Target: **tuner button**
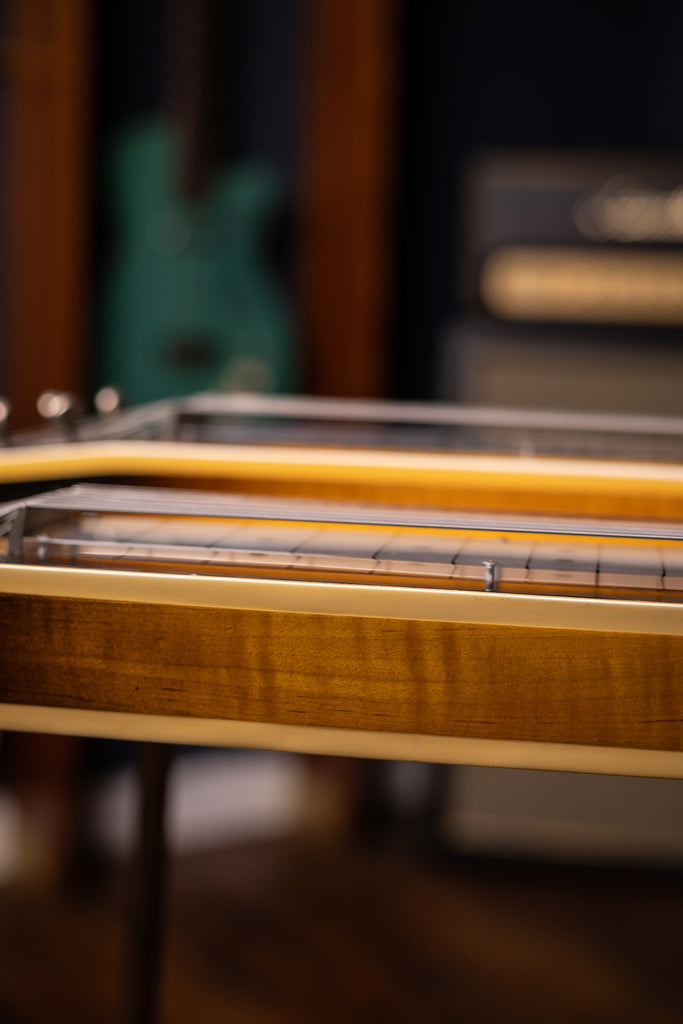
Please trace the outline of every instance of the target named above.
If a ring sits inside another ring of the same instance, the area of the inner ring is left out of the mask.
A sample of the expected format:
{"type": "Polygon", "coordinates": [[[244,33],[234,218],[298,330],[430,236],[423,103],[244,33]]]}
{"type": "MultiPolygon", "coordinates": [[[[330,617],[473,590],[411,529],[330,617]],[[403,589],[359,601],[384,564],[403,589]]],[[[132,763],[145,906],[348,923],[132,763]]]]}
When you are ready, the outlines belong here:
{"type": "Polygon", "coordinates": [[[69,417],[77,411],[78,402],[73,394],[66,392],[54,390],[47,390],[40,395],[37,401],[37,409],[42,418],[49,421],[54,421],[69,417]]]}
{"type": "Polygon", "coordinates": [[[68,392],[53,390],[47,390],[40,395],[37,401],[37,408],[40,415],[47,422],[53,424],[63,424],[68,435],[73,435],[75,422],[82,410],[80,401],[76,396],[68,392]]]}
{"type": "Polygon", "coordinates": [[[110,416],[120,411],[123,404],[122,394],[120,390],[112,386],[104,386],[97,391],[94,398],[94,405],[97,413],[103,416],[110,416]]]}
{"type": "Polygon", "coordinates": [[[4,444],[7,436],[9,419],[11,411],[11,405],[8,399],[0,396],[0,444],[4,444]]]}

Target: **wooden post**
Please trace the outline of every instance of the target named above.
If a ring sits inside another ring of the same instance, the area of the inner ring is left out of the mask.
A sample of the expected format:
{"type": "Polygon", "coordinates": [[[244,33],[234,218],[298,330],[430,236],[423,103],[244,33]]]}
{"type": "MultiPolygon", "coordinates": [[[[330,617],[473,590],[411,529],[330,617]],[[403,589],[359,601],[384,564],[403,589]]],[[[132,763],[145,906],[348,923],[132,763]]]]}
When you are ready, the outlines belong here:
{"type": "Polygon", "coordinates": [[[167,858],[165,815],[168,777],[173,747],[160,743],[145,743],[138,746],[138,774],[140,807],[138,817],[137,848],[131,874],[128,941],[126,953],[128,970],[124,983],[125,1004],[123,1008],[122,1024],[153,1024],[158,1019],[165,913],[167,858]]]}
{"type": "Polygon", "coordinates": [[[8,39],[3,51],[4,76],[8,95],[9,258],[8,279],[9,328],[8,333],[9,376],[13,426],[23,426],[36,421],[35,400],[40,391],[50,387],[79,392],[83,388],[85,364],[84,333],[87,300],[85,262],[89,190],[87,149],[90,87],[89,77],[90,17],[92,6],[87,0],[11,0],[9,14],[8,39]]]}
{"type": "Polygon", "coordinates": [[[305,7],[305,74],[303,104],[301,191],[299,206],[301,229],[300,302],[303,339],[309,372],[309,390],[317,394],[366,397],[383,395],[387,381],[386,318],[393,170],[394,23],[396,6],[391,0],[309,0],[305,7]]]}

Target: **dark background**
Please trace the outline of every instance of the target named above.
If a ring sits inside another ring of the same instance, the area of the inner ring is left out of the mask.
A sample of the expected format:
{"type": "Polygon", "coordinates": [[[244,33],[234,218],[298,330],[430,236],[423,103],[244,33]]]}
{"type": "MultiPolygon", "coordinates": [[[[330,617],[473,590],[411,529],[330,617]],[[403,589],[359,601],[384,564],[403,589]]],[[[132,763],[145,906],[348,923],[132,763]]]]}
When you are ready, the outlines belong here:
{"type": "MultiPolygon", "coordinates": [[[[390,310],[386,320],[389,392],[405,398],[433,397],[443,331],[464,311],[459,285],[463,251],[461,196],[464,175],[476,155],[493,149],[608,150],[613,152],[668,153],[683,150],[683,65],[679,54],[683,9],[671,0],[628,7],[618,3],[579,3],[556,8],[543,3],[509,4],[500,0],[455,3],[444,0],[404,0],[394,5],[392,46],[395,54],[395,119],[391,157],[395,182],[391,204],[390,310]]],[[[275,254],[282,279],[291,286],[295,257],[297,176],[300,172],[302,64],[305,46],[306,5],[292,0],[240,0],[222,8],[217,30],[223,58],[216,70],[216,121],[222,125],[215,152],[222,158],[260,157],[275,165],[288,183],[290,209],[283,211],[284,235],[277,236],[275,254]]],[[[175,70],[169,3],[157,0],[142,5],[126,0],[101,3],[99,28],[98,133],[102,163],[105,140],[117,125],[167,109],[175,70]]],[[[100,230],[100,250],[106,243],[106,230],[100,230]]]]}

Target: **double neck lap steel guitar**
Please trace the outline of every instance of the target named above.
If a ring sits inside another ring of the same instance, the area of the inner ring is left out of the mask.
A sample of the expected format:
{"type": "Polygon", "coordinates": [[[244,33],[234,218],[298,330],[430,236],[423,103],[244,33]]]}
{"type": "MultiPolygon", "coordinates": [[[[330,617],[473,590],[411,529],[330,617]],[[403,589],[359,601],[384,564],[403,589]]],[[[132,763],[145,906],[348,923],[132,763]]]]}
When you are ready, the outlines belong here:
{"type": "Polygon", "coordinates": [[[15,438],[1,451],[0,480],[6,488],[40,491],[0,506],[0,728],[18,729],[453,762],[683,776],[683,420],[513,412],[471,408],[206,394],[15,438]]]}

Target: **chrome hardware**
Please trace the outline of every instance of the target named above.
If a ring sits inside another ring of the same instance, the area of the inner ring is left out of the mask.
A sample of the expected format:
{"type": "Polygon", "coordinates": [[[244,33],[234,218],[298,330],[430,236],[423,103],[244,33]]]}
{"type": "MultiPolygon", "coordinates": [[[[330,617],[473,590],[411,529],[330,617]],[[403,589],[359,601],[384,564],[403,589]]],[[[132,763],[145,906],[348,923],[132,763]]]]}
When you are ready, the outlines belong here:
{"type": "Polygon", "coordinates": [[[82,406],[78,397],[69,392],[56,390],[47,390],[40,395],[37,401],[37,409],[41,417],[48,423],[63,426],[65,434],[71,439],[75,438],[76,430],[76,421],[82,414],[82,406]]]}
{"type": "Polygon", "coordinates": [[[123,397],[120,390],[112,386],[104,386],[97,391],[94,397],[94,405],[96,410],[99,415],[104,417],[113,415],[117,413],[121,410],[123,403],[123,397]]]}
{"type": "Polygon", "coordinates": [[[11,406],[9,400],[0,396],[0,446],[4,445],[8,443],[8,424],[11,411],[11,406]]]}
{"type": "Polygon", "coordinates": [[[485,592],[495,592],[498,590],[497,567],[498,563],[494,560],[484,560],[483,565],[485,570],[484,585],[485,592]]]}

